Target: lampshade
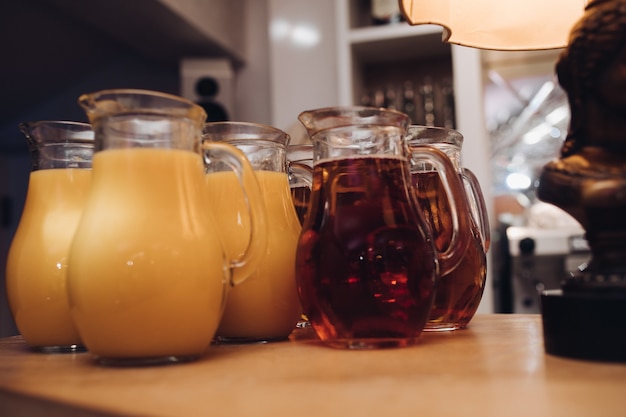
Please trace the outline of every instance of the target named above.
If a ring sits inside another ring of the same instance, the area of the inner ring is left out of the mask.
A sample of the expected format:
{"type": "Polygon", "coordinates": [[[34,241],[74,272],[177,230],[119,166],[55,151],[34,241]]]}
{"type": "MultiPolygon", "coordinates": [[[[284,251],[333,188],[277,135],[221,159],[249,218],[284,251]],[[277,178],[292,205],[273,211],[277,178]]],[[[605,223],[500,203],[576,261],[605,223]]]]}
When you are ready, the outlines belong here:
{"type": "Polygon", "coordinates": [[[532,50],[561,48],[566,46],[571,28],[578,19],[583,16],[584,9],[589,0],[400,0],[400,4],[409,23],[413,25],[424,24],[436,24],[444,27],[444,41],[451,43],[483,49],[508,50],[532,50]]]}

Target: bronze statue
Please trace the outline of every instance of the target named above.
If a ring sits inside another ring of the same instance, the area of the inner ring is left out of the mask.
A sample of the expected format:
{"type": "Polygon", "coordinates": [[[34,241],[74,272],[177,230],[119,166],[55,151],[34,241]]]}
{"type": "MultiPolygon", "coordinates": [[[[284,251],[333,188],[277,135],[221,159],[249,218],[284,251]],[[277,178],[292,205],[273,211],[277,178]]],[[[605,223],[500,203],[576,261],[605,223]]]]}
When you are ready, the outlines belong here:
{"type": "Polygon", "coordinates": [[[564,283],[564,290],[579,291],[626,291],[626,0],[594,0],[589,3],[583,17],[571,30],[568,47],[561,53],[556,68],[559,83],[567,93],[571,112],[570,127],[559,158],[549,163],[544,167],[537,192],[539,199],[558,206],[573,216],[583,226],[593,256],[587,267],[564,283]]]}
{"type": "Polygon", "coordinates": [[[559,82],[567,93],[571,111],[570,127],[559,158],[549,163],[543,168],[537,193],[539,199],[558,206],[573,216],[583,226],[591,251],[591,261],[564,280],[560,290],[545,291],[541,294],[544,346],[548,353],[577,358],[626,362],[626,0],[592,0],[587,6],[584,16],[572,29],[568,45],[559,58],[556,68],[559,82]]]}

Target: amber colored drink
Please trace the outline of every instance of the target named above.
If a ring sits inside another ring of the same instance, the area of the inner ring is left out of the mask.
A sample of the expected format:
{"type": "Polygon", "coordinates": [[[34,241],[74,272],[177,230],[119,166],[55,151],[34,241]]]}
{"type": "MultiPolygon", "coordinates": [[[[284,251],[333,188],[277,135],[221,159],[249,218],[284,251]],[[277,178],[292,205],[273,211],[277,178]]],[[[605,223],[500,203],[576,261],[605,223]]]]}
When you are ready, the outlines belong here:
{"type": "MultiPolygon", "coordinates": [[[[221,322],[216,335],[220,340],[235,341],[275,340],[287,338],[296,326],[301,314],[295,279],[295,253],[301,227],[292,203],[287,173],[257,170],[255,174],[261,189],[265,205],[268,234],[266,252],[256,271],[242,283],[230,290],[221,322]]],[[[244,250],[249,234],[249,222],[242,193],[238,189],[238,181],[234,172],[213,172],[206,175],[208,191],[212,202],[212,210],[222,230],[226,247],[233,258],[244,250]]]]}
{"type": "Polygon", "coordinates": [[[410,180],[406,161],[400,158],[368,156],[318,162],[313,168],[313,184],[309,216],[304,225],[297,252],[297,280],[304,312],[322,340],[331,346],[358,348],[410,345],[415,342],[427,320],[434,294],[436,267],[434,248],[420,225],[419,215],[409,197],[406,185],[410,180]]]}
{"type": "Polygon", "coordinates": [[[305,221],[311,192],[310,187],[306,186],[300,186],[296,187],[292,187],[291,192],[294,206],[299,220],[302,225],[305,221]]]}
{"type": "Polygon", "coordinates": [[[217,328],[222,307],[226,265],[223,249],[208,209],[209,204],[205,190],[203,162],[200,155],[190,151],[155,148],[107,149],[94,154],[92,192],[80,223],[71,249],[68,285],[72,314],[89,351],[102,359],[117,359],[177,357],[194,357],[203,353],[210,344],[217,328]]]}
{"type": "Polygon", "coordinates": [[[91,169],[62,168],[31,171],[24,209],[8,255],[6,275],[7,295],[17,327],[27,343],[36,347],[65,347],[81,344],[81,339],[71,318],[66,290],[66,285],[69,248],[86,200],[91,182],[91,169]]]}
{"type": "MultiPolygon", "coordinates": [[[[466,327],[478,308],[484,289],[486,278],[486,256],[476,224],[470,214],[469,218],[471,227],[471,238],[462,261],[453,271],[440,277],[431,313],[425,330],[452,330],[466,327]]],[[[412,173],[413,184],[417,190],[417,196],[426,219],[432,226],[437,248],[442,249],[449,243],[452,233],[452,222],[449,204],[439,175],[435,171],[412,173]]]]}

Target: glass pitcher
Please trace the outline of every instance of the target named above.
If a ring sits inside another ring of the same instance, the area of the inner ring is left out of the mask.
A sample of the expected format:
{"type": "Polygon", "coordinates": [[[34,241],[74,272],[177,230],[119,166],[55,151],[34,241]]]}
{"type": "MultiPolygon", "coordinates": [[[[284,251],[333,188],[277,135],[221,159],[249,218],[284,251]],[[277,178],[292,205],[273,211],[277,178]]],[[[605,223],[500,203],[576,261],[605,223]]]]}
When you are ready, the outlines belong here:
{"type": "Polygon", "coordinates": [[[89,124],[67,121],[35,121],[20,124],[19,129],[25,135],[31,156],[31,168],[26,199],[22,215],[8,254],[6,274],[7,298],[17,326],[25,341],[34,348],[47,352],[75,351],[82,348],[82,341],[71,317],[66,291],[69,248],[86,200],[91,182],[91,168],[94,142],[92,129],[89,124]]]}
{"type": "MultiPolygon", "coordinates": [[[[490,232],[485,203],[479,183],[473,173],[461,165],[461,148],[464,138],[459,132],[451,129],[413,125],[408,128],[407,143],[413,152],[425,146],[432,146],[444,152],[450,159],[459,175],[464,180],[470,212],[459,212],[458,215],[467,217],[469,241],[464,258],[454,270],[441,276],[437,286],[437,291],[429,319],[425,327],[424,331],[440,331],[460,329],[466,327],[478,309],[485,286],[487,271],[486,253],[489,247],[490,232]]],[[[449,240],[452,232],[449,202],[443,197],[443,184],[434,167],[430,162],[414,155],[411,171],[419,202],[425,217],[432,226],[436,243],[439,247],[449,240]]]]}
{"type": "MultiPolygon", "coordinates": [[[[241,150],[251,163],[262,191],[267,220],[267,249],[257,268],[247,280],[230,292],[223,316],[217,331],[217,339],[222,342],[245,341],[268,341],[286,339],[295,328],[302,314],[295,282],[295,252],[301,228],[291,198],[289,183],[286,150],[290,137],[282,130],[262,124],[239,122],[211,122],[204,125],[203,138],[206,143],[227,143],[241,150]]],[[[209,193],[218,224],[227,231],[224,235],[229,241],[228,247],[240,252],[245,246],[245,237],[249,228],[246,216],[245,201],[242,194],[233,191],[237,179],[231,171],[225,172],[219,164],[212,164],[207,167],[207,180],[209,193]]]]}
{"type": "Polygon", "coordinates": [[[265,217],[258,183],[246,158],[237,148],[224,144],[201,144],[201,134],[206,115],[200,106],[176,96],[144,90],[108,90],[80,96],[79,102],[86,112],[94,128],[96,145],[93,160],[93,182],[91,191],[70,251],[68,287],[72,315],[88,350],[103,364],[150,363],[196,359],[208,348],[217,329],[228,288],[241,281],[255,269],[265,250],[265,217]],[[238,258],[228,256],[211,213],[211,205],[204,176],[205,162],[209,165],[216,160],[226,162],[237,172],[248,197],[252,226],[249,230],[247,251],[238,258]]]}
{"type": "MultiPolygon", "coordinates": [[[[300,237],[296,259],[298,288],[304,312],[321,340],[330,346],[342,348],[372,348],[413,345],[421,333],[429,315],[439,274],[449,272],[461,261],[466,244],[464,217],[454,215],[455,233],[445,251],[438,251],[434,244],[429,226],[423,219],[410,178],[408,149],[404,138],[409,122],[408,116],[397,111],[365,107],[318,109],[301,113],[299,119],[305,127],[314,145],[312,190],[308,214],[300,237]]],[[[419,154],[431,157],[451,191],[452,206],[464,208],[465,196],[462,183],[448,158],[438,150],[424,147],[419,154]]]]}
{"type": "Polygon", "coordinates": [[[289,163],[290,173],[290,187],[294,206],[301,224],[305,221],[308,208],[308,204],[310,200],[313,160],[313,148],[312,144],[300,144],[288,146],[287,151],[287,159],[289,163]]]}

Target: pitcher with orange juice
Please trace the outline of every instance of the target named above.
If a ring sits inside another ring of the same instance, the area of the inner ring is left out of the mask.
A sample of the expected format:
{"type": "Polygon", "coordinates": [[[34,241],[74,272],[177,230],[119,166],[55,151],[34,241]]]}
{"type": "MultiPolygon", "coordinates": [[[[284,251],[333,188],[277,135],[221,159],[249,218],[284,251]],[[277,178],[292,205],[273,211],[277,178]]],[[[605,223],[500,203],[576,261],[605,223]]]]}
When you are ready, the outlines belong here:
{"type": "Polygon", "coordinates": [[[27,140],[32,159],[26,200],[21,218],[10,248],[7,260],[6,279],[8,301],[18,329],[28,344],[37,349],[48,352],[73,351],[82,349],[82,341],[70,315],[66,286],[69,248],[84,206],[91,182],[91,168],[93,149],[93,132],[89,124],[65,121],[37,121],[21,123],[19,127],[27,140]]]}
{"type": "MultiPolygon", "coordinates": [[[[212,122],[205,125],[203,133],[204,140],[209,143],[228,143],[243,151],[253,167],[261,188],[267,217],[267,248],[259,266],[249,278],[230,292],[217,334],[219,341],[266,341],[286,339],[293,330],[302,315],[296,287],[295,274],[295,256],[297,243],[301,228],[291,197],[287,165],[286,150],[290,137],[280,129],[260,124],[239,122],[212,122]]],[[[245,236],[249,228],[245,207],[247,203],[242,194],[236,191],[237,179],[231,171],[223,171],[219,165],[215,164],[208,167],[206,176],[208,193],[211,198],[213,210],[221,227],[227,230],[223,235],[231,241],[227,246],[241,252],[245,247],[245,236]]]]}
{"type": "Polygon", "coordinates": [[[68,289],[72,315],[87,348],[101,364],[156,363],[194,359],[204,353],[212,341],[220,319],[228,288],[245,279],[257,265],[265,249],[265,217],[259,187],[250,165],[242,152],[226,144],[201,144],[201,130],[207,116],[200,106],[178,96],[143,90],[107,90],[81,96],[78,101],[86,111],[94,128],[96,147],[93,159],[93,186],[70,251],[68,289]],[[246,249],[233,257],[225,249],[210,210],[211,201],[205,190],[204,163],[222,161],[237,172],[236,189],[243,188],[249,201],[251,225],[245,238],[246,249]]]}

